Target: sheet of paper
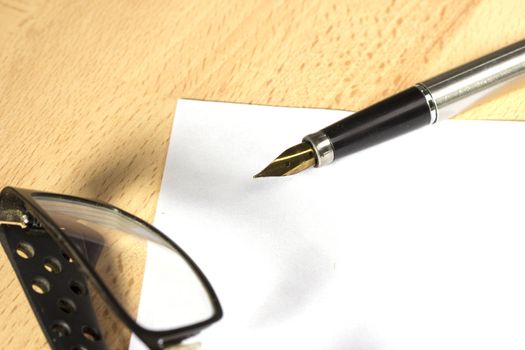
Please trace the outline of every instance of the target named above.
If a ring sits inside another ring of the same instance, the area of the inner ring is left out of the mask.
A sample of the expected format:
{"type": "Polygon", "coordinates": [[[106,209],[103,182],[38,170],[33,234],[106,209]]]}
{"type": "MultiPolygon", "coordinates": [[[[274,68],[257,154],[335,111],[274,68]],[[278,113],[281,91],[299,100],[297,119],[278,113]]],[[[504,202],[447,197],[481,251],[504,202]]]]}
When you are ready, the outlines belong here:
{"type": "MultiPolygon", "coordinates": [[[[155,223],[187,252],[205,272],[221,300],[225,314],[223,319],[196,337],[204,349],[252,350],[285,349],[319,350],[440,349],[525,349],[525,214],[524,209],[525,187],[525,123],[484,121],[447,121],[420,130],[340,160],[329,166],[286,178],[252,179],[255,174],[284,149],[299,141],[306,134],[317,130],[347,115],[341,111],[287,108],[182,100],[177,106],[155,223]]],[[[139,318],[158,317],[159,306],[147,294],[155,285],[155,267],[162,264],[154,254],[149,253],[139,318]]]]}

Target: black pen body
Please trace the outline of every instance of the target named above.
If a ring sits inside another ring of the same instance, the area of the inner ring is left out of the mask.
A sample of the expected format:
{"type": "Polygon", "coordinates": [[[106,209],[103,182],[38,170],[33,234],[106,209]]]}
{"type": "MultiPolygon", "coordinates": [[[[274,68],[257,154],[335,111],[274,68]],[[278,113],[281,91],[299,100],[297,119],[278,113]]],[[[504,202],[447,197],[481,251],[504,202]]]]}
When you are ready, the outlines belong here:
{"type": "Polygon", "coordinates": [[[432,122],[431,108],[422,91],[416,87],[412,87],[360,111],[321,130],[329,139],[333,147],[334,159],[356,152],[427,125],[432,122]]]}
{"type": "Polygon", "coordinates": [[[418,84],[335,123],[315,133],[306,136],[303,140],[311,145],[315,153],[316,167],[327,165],[334,160],[435,122],[450,118],[467,109],[524,84],[525,80],[525,39],[418,84]]]}

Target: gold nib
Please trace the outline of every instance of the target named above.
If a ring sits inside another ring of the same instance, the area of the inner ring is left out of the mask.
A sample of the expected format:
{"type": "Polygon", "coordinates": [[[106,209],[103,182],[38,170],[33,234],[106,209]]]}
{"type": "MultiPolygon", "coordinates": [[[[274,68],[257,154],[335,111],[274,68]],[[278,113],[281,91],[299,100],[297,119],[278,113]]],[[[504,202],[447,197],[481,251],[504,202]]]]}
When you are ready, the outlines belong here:
{"type": "Polygon", "coordinates": [[[315,165],[316,161],[313,149],[309,143],[304,142],[288,149],[281,154],[265,168],[253,177],[256,178],[261,177],[282,176],[286,176],[298,173],[315,165]]]}

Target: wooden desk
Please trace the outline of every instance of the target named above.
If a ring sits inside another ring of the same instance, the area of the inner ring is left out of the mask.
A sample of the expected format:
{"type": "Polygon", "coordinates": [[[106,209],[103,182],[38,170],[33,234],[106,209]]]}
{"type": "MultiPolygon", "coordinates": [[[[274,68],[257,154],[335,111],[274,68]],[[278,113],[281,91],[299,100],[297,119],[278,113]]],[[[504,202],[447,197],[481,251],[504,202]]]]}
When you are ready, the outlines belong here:
{"type": "MultiPolygon", "coordinates": [[[[150,221],[153,217],[161,181],[173,114],[180,97],[262,104],[355,110],[446,69],[523,38],[525,34],[525,2],[518,0],[463,1],[459,0],[351,1],[330,0],[300,1],[240,0],[206,1],[128,1],[106,0],[75,1],[41,0],[0,0],[0,186],[11,185],[97,198],[110,202],[150,221]]],[[[0,255],[0,337],[4,349],[39,349],[48,346],[3,251],[0,255]]],[[[525,88],[459,116],[466,118],[525,120],[525,88]]],[[[121,278],[133,279],[132,273],[121,278]]]]}

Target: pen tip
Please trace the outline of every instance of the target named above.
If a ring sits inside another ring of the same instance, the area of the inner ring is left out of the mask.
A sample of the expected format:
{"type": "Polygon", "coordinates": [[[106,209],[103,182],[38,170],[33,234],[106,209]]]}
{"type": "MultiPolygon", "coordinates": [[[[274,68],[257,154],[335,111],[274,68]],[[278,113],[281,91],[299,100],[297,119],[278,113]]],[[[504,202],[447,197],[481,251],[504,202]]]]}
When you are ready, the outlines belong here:
{"type": "Polygon", "coordinates": [[[260,172],[253,176],[254,178],[267,177],[275,177],[292,175],[300,172],[314,166],[316,162],[315,157],[315,153],[310,144],[303,142],[288,149],[282,153],[266,167],[260,172]]]}

